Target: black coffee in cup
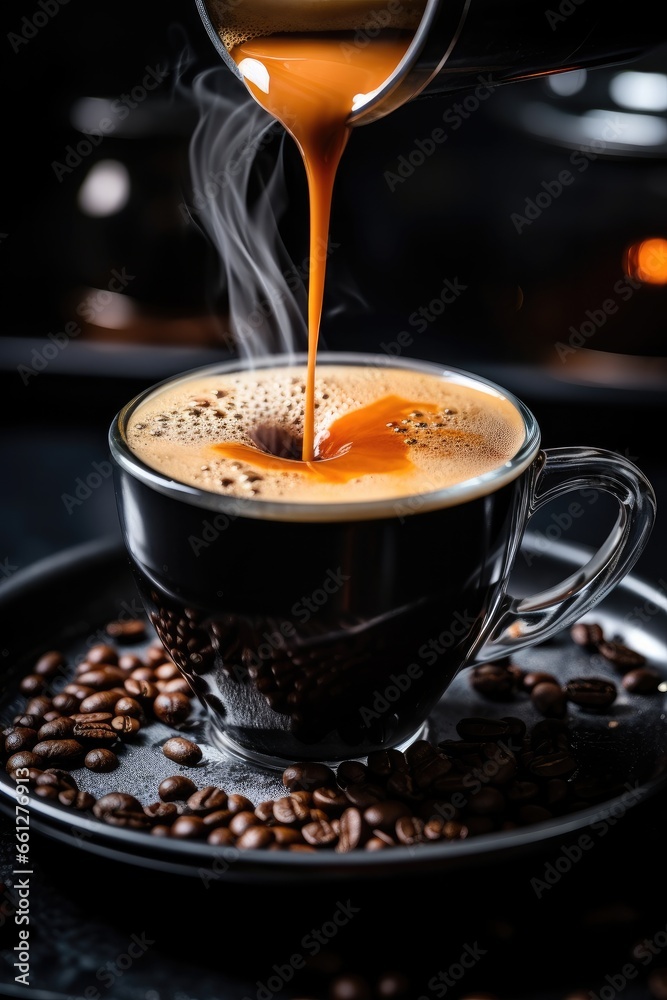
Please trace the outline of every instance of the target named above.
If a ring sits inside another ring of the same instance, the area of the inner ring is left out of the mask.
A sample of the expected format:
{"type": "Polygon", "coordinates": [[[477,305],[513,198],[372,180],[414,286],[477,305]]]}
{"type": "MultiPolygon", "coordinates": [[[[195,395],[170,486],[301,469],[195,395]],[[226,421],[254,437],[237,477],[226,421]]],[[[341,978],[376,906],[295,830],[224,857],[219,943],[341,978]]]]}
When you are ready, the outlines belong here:
{"type": "Polygon", "coordinates": [[[542,451],[536,419],[513,394],[474,375],[410,359],[334,353],[318,357],[313,460],[301,460],[306,359],[264,358],[260,364],[234,361],[178,376],[141,394],[119,413],[110,431],[121,526],[138,585],[158,636],[209,712],[213,740],[243,757],[280,768],[296,760],[338,761],[408,744],[424,732],[429,715],[457,672],[481,654],[492,660],[543,640],[582,616],[627,572],[645,545],[654,519],[654,495],[639,469],[614,453],[583,447],[542,451]],[[616,498],[623,523],[585,567],[547,592],[517,600],[507,593],[510,574],[529,517],[549,501],[593,483],[616,498]]]}

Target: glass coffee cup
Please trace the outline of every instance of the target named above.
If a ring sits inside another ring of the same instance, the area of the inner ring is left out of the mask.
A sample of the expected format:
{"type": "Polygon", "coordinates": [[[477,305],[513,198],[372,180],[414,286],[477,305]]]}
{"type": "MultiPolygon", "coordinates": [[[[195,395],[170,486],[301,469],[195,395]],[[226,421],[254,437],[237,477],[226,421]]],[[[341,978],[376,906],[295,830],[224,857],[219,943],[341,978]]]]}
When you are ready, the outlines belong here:
{"type": "Polygon", "coordinates": [[[309,469],[302,467],[295,444],[306,357],[269,356],[260,361],[234,360],[188,372],[150,387],[129,402],[112,421],[109,438],[122,533],[135,579],[155,632],[207,711],[212,741],[222,750],[257,765],[280,769],[297,760],[335,763],[383,749],[402,748],[428,733],[428,718],[458,672],[476,662],[497,660],[552,637],[591,610],[629,572],[646,546],[656,515],[652,485],[634,464],[614,452],[583,446],[543,449],[536,416],[512,393],[480,376],[432,363],[370,354],[333,352],[318,356],[320,453],[309,469]],[[585,566],[547,591],[517,598],[509,592],[510,576],[531,518],[556,498],[589,488],[609,495],[619,508],[616,523],[585,566]],[[387,472],[362,445],[362,436],[400,463],[387,472]],[[279,398],[272,435],[257,420],[279,398]],[[344,422],[364,415],[358,440],[344,422]],[[413,381],[421,393],[409,400],[400,395],[413,381]],[[185,455],[196,473],[180,475],[185,455]],[[334,448],[336,426],[348,433],[334,448]],[[275,397],[274,386],[285,384],[290,392],[275,397]]]}

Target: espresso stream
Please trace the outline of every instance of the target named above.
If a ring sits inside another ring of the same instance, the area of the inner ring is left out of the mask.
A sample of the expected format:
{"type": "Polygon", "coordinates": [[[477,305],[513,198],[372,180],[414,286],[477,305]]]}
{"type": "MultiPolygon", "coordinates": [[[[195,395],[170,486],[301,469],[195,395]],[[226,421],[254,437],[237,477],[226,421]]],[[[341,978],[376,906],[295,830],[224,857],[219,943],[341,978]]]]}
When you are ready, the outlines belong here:
{"type": "Polygon", "coordinates": [[[315,369],[325,283],[326,262],[318,250],[328,244],[331,204],[336,171],[351,132],[347,121],[355,103],[381,86],[393,72],[406,52],[412,36],[410,32],[391,33],[385,38],[359,38],[350,32],[317,37],[285,34],[257,38],[232,47],[231,53],[249,90],[260,105],[282,123],[295,140],[302,155],[308,180],[310,215],[310,274],[308,294],[308,364],[301,460],[308,463],[315,458],[315,369]]]}

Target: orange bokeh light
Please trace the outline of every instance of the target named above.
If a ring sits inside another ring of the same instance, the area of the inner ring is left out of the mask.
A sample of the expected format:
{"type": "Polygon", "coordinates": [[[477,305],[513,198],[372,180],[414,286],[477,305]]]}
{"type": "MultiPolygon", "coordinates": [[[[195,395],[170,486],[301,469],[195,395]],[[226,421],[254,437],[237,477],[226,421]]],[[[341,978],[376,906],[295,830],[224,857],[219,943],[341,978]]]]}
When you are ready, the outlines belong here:
{"type": "Polygon", "coordinates": [[[628,247],[625,253],[624,265],[626,273],[630,276],[642,282],[652,284],[667,284],[667,239],[657,237],[639,241],[628,247]]]}

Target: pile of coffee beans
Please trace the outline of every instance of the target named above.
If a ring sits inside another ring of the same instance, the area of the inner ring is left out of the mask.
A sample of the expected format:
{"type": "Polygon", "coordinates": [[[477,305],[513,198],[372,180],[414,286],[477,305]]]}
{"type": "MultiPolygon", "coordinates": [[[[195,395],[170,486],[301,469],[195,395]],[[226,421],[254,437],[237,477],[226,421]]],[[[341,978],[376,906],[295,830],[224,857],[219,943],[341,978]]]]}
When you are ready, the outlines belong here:
{"type": "MultiPolygon", "coordinates": [[[[102,773],[114,772],[121,764],[124,745],[155,720],[174,726],[186,724],[192,713],[192,690],[157,639],[141,657],[122,647],[145,636],[134,622],[124,633],[121,622],[108,625],[109,642],[95,644],[72,673],[62,653],[55,649],[40,656],[19,686],[27,702],[3,733],[4,767],[13,778],[19,768],[26,769],[32,794],[93,815],[106,824],[145,831],[151,835],[247,849],[341,854],[456,841],[492,832],[515,829],[569,814],[622,792],[606,772],[597,777],[578,760],[566,714],[571,703],[590,713],[608,709],[617,697],[617,685],[606,678],[584,676],[561,684],[553,674],[524,672],[510,662],[483,664],[470,669],[470,684],[485,698],[497,702],[527,695],[541,717],[531,726],[511,713],[500,718],[472,717],[458,719],[456,737],[435,743],[419,739],[403,752],[393,749],[373,753],[363,760],[344,760],[335,770],[320,763],[295,763],[282,773],[284,794],[273,800],[255,802],[234,790],[210,785],[200,787],[182,772],[160,781],[153,802],[142,803],[133,795],[115,788],[98,798],[79,788],[71,770],[83,767],[102,773]]],[[[639,655],[616,640],[606,640],[598,626],[577,624],[571,631],[573,641],[604,656],[621,675],[621,683],[630,692],[645,694],[656,692],[663,680],[639,655]]],[[[164,756],[184,767],[195,767],[202,760],[202,748],[184,736],[171,736],[162,745],[164,756]]]]}

